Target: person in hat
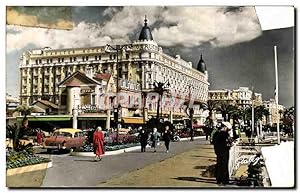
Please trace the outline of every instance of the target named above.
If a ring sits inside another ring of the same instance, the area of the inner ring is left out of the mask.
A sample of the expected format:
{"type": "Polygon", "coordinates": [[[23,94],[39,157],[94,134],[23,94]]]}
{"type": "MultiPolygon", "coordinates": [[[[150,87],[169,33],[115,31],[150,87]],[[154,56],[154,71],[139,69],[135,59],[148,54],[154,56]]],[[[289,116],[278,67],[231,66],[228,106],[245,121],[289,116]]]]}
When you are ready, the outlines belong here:
{"type": "Polygon", "coordinates": [[[228,168],[229,156],[230,142],[229,131],[232,127],[230,123],[228,122],[222,122],[221,125],[218,130],[214,135],[213,138],[213,142],[215,153],[217,157],[216,172],[216,178],[217,184],[222,184],[224,185],[229,183],[229,173],[228,168]]]}

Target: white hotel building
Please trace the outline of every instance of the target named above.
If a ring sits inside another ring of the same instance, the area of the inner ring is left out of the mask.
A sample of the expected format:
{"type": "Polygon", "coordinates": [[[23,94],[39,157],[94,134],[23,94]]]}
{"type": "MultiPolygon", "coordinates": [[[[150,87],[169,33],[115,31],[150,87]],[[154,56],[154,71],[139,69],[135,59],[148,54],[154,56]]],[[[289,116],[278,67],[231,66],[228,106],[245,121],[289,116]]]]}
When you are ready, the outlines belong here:
{"type": "MultiPolygon", "coordinates": [[[[153,82],[169,82],[169,92],[164,93],[160,112],[162,117],[172,120],[181,120],[187,117],[185,110],[179,103],[167,105],[165,101],[174,101],[178,100],[185,101],[191,96],[194,101],[202,102],[206,102],[208,98],[208,74],[202,56],[196,69],[192,67],[192,63],[184,60],[178,55],[173,57],[164,53],[162,48],[155,42],[145,19],[145,23],[141,31],[138,39],[131,44],[118,46],[125,48],[119,51],[117,57],[117,51],[107,46],[80,48],[53,49],[48,47],[24,52],[20,62],[20,103],[23,105],[30,105],[39,100],[49,101],[59,107],[59,114],[73,119],[71,109],[93,106],[97,110],[92,113],[87,113],[79,110],[78,121],[99,120],[106,120],[106,127],[110,127],[109,123],[112,118],[112,108],[101,105],[100,100],[106,100],[106,102],[115,102],[115,97],[108,100],[103,98],[106,92],[116,92],[116,84],[118,74],[119,76],[119,93],[126,93],[129,100],[136,100],[141,99],[144,93],[151,93],[154,87],[153,82]],[[71,89],[76,91],[76,96],[67,96],[71,89]]],[[[146,97],[145,108],[141,107],[131,107],[125,104],[121,104],[121,118],[125,118],[141,117],[145,116],[143,122],[156,115],[157,97],[146,97]]],[[[197,107],[195,107],[195,117],[205,119],[202,115],[204,113],[197,107]]],[[[79,123],[79,127],[87,127],[86,123],[79,123]]],[[[130,122],[134,124],[135,120],[131,120],[130,122]]]]}

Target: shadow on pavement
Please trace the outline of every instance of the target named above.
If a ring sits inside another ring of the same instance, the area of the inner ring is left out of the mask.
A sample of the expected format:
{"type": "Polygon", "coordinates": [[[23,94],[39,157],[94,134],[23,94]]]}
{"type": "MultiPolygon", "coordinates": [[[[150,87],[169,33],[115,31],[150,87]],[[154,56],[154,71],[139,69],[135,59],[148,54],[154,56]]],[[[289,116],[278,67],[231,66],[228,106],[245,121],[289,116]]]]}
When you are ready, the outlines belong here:
{"type": "Polygon", "coordinates": [[[171,178],[173,179],[185,181],[192,181],[206,183],[216,184],[216,180],[214,179],[203,178],[197,177],[178,177],[176,178],[171,178]]]}
{"type": "Polygon", "coordinates": [[[66,155],[70,154],[69,150],[68,152],[64,151],[66,152],[62,151],[52,151],[51,153],[47,152],[37,152],[34,154],[39,154],[44,155],[42,154],[53,155],[66,155]]]}
{"type": "Polygon", "coordinates": [[[193,155],[190,157],[194,157],[205,158],[215,158],[217,157],[213,157],[203,156],[193,155]]]}
{"type": "MultiPolygon", "coordinates": [[[[93,159],[83,160],[84,159],[80,160],[75,160],[73,161],[78,161],[91,162],[98,162],[93,159]]],[[[102,161],[97,161],[100,162],[102,161]]]]}

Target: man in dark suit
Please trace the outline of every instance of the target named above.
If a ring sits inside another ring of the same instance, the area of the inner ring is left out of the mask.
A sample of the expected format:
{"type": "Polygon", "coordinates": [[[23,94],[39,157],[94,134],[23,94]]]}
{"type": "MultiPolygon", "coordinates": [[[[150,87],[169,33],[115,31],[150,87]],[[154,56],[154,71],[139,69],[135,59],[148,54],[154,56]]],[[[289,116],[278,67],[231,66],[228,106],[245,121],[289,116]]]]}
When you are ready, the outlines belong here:
{"type": "Polygon", "coordinates": [[[217,130],[213,137],[213,142],[215,153],[217,156],[216,172],[216,176],[217,184],[222,184],[224,185],[229,183],[229,172],[228,168],[229,156],[230,142],[231,142],[228,131],[232,128],[231,124],[228,122],[222,122],[221,126],[218,131],[217,130]]]}

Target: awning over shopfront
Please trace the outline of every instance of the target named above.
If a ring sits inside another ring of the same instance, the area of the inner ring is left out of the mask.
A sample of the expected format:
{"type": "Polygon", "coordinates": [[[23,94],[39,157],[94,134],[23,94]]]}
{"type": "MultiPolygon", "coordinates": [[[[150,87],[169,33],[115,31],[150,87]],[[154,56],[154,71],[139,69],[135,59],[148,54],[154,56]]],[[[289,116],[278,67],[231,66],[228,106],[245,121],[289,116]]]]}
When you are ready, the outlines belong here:
{"type": "Polygon", "coordinates": [[[124,123],[127,124],[144,124],[143,118],[139,117],[126,117],[128,118],[123,118],[124,123]]]}
{"type": "Polygon", "coordinates": [[[83,121],[90,120],[105,120],[108,118],[104,117],[78,117],[78,120],[82,121],[85,120],[83,121]]]}
{"type": "MultiPolygon", "coordinates": [[[[71,120],[72,117],[70,116],[31,116],[33,117],[28,117],[28,121],[67,121],[71,120]]],[[[22,121],[23,117],[17,117],[17,121],[22,121]]]]}

